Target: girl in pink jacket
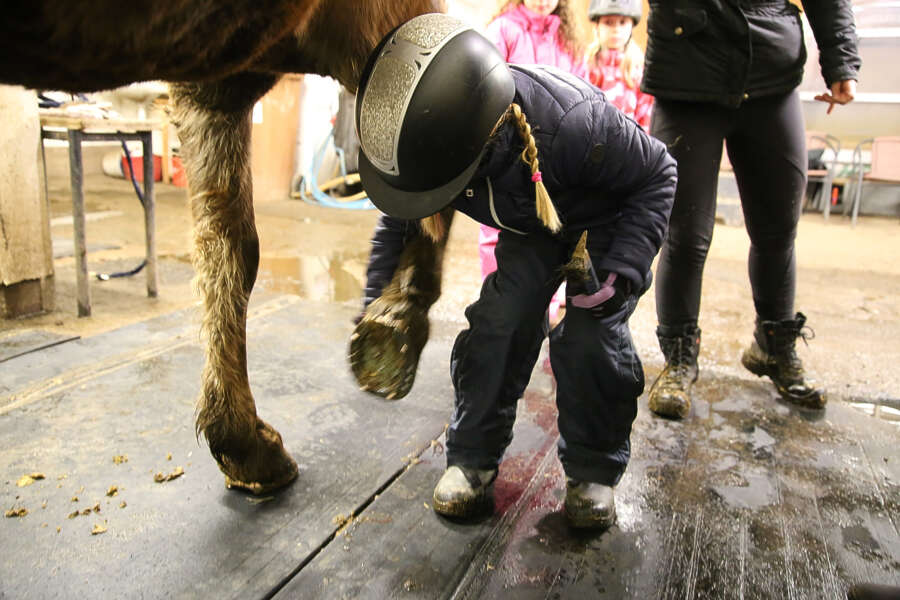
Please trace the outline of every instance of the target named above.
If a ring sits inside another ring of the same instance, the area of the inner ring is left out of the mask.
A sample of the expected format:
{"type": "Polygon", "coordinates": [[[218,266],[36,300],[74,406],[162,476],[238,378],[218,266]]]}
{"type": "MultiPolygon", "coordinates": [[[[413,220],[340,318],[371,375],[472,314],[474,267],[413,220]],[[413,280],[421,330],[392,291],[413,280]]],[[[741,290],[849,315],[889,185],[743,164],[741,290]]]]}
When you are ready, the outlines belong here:
{"type": "Polygon", "coordinates": [[[595,37],[587,52],[588,80],[602,90],[610,102],[648,131],[653,103],[653,97],[640,91],[644,57],[643,52],[632,37],[633,27],[639,23],[643,9],[641,0],[592,0],[587,14],[594,25],[595,37]]]}
{"type": "MultiPolygon", "coordinates": [[[[554,66],[583,78],[587,77],[587,68],[582,58],[582,50],[576,31],[576,18],[568,0],[509,0],[494,19],[487,26],[486,35],[499,49],[506,62],[520,64],[540,64],[554,66]]],[[[494,251],[497,242],[499,230],[481,224],[479,236],[479,251],[483,278],[497,269],[494,251]]],[[[564,294],[558,292],[550,303],[550,317],[555,320],[559,305],[564,303],[564,294]]]]}

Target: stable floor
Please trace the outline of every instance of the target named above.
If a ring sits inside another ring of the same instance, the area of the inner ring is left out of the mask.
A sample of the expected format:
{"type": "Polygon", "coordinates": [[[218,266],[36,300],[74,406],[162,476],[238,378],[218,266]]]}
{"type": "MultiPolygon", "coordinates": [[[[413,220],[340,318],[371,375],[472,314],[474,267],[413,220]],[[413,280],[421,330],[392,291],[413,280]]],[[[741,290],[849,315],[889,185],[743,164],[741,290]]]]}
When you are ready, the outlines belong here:
{"type": "Polygon", "coordinates": [[[515,437],[496,482],[494,510],[472,524],[445,520],[431,510],[431,492],[443,468],[443,432],[453,404],[446,357],[459,326],[437,320],[411,395],[397,402],[378,399],[357,390],[344,358],[354,308],[265,293],[253,302],[248,329],[251,378],[261,416],[281,430],[287,447],[300,465],[300,478],[285,491],[260,498],[226,489],[216,465],[194,434],[192,419],[203,356],[192,308],[81,339],[8,337],[1,356],[0,435],[3,508],[28,514],[1,520],[0,598],[132,597],[177,598],[843,598],[849,584],[860,581],[900,584],[900,465],[897,426],[835,401],[821,414],[804,413],[780,403],[766,383],[714,375],[701,379],[693,414],[682,423],[653,417],[642,397],[633,435],[633,460],[617,491],[619,524],[603,534],[571,530],[560,512],[564,479],[557,460],[553,377],[539,366],[520,405],[515,437]],[[45,476],[19,488],[20,478],[34,472],[45,476]]]}
{"type": "MultiPolygon", "coordinates": [[[[455,221],[445,264],[443,296],[431,311],[432,333],[410,396],[392,403],[358,391],[345,360],[352,317],[358,312],[374,212],[327,209],[289,200],[256,205],[262,257],[248,328],[249,373],[260,415],[280,430],[301,471],[297,481],[282,492],[261,498],[225,489],[223,477],[192,426],[203,356],[189,261],[190,213],[184,189],[157,185],[160,297],[147,299],[143,275],[91,282],[94,316],[76,317],[67,175],[50,173],[50,189],[57,309],[44,316],[0,323],[0,507],[13,516],[0,518],[0,598],[381,598],[840,599],[856,581],[900,585],[900,424],[900,260],[900,226],[893,220],[863,218],[855,229],[839,216],[803,215],[798,236],[798,309],[806,313],[817,337],[797,350],[831,400],[823,414],[803,412],[779,402],[770,384],[743,371],[738,360],[753,328],[753,311],[746,273],[747,238],[743,228],[717,224],[703,287],[701,369],[693,411],[683,423],[654,417],[642,396],[633,430],[633,459],[617,491],[618,525],[599,535],[570,530],[560,512],[564,480],[556,456],[554,380],[539,361],[520,407],[514,436],[495,486],[493,511],[472,523],[452,522],[433,513],[430,494],[444,467],[443,434],[454,403],[447,360],[454,337],[465,325],[463,310],[478,294],[477,226],[463,217],[455,221]]],[[[88,261],[91,271],[107,273],[134,268],[144,251],[140,209],[127,181],[96,176],[86,179],[88,261]]],[[[652,290],[641,299],[630,326],[650,384],[661,367],[652,290]]]]}

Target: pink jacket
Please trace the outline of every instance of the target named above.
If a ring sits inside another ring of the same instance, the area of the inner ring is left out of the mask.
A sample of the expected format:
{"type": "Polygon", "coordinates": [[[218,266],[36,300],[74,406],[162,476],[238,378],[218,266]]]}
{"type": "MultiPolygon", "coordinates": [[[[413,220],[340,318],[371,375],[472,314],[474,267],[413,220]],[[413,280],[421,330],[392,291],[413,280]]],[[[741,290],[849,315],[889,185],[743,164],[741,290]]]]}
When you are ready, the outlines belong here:
{"type": "MultiPolygon", "coordinates": [[[[615,106],[642,126],[645,130],[649,130],[650,121],[653,103],[653,97],[642,92],[638,89],[629,88],[623,78],[621,65],[623,58],[623,53],[616,50],[608,50],[598,55],[589,67],[588,81],[603,90],[608,100],[615,106]]],[[[634,81],[639,86],[642,74],[638,72],[633,74],[634,81]]]]}
{"type": "Polygon", "coordinates": [[[566,50],[559,36],[560,17],[555,15],[542,16],[527,9],[522,3],[495,18],[487,27],[487,37],[493,41],[507,62],[521,64],[540,64],[554,66],[584,78],[588,73],[582,60],[576,59],[566,50]]]}

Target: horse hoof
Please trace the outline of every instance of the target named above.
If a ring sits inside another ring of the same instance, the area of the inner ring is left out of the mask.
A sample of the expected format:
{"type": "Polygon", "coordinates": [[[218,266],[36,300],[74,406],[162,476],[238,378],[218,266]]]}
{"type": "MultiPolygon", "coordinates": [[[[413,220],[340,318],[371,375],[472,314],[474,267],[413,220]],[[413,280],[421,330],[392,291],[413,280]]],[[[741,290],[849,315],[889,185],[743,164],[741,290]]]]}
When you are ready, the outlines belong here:
{"type": "MultiPolygon", "coordinates": [[[[421,324],[414,332],[412,327],[400,325],[396,322],[386,323],[381,319],[373,318],[364,318],[357,326],[351,339],[349,355],[352,370],[361,389],[390,400],[404,398],[412,388],[423,343],[416,341],[422,337],[420,332],[421,324]]],[[[424,336],[427,340],[427,317],[424,320],[426,332],[424,336]]]]}
{"type": "Polygon", "coordinates": [[[218,461],[220,468],[224,474],[226,488],[244,490],[256,495],[266,494],[289,485],[297,478],[299,470],[297,464],[284,448],[280,434],[263,420],[257,419],[256,438],[247,453],[243,455],[243,460],[235,460],[223,455],[218,461]]]}

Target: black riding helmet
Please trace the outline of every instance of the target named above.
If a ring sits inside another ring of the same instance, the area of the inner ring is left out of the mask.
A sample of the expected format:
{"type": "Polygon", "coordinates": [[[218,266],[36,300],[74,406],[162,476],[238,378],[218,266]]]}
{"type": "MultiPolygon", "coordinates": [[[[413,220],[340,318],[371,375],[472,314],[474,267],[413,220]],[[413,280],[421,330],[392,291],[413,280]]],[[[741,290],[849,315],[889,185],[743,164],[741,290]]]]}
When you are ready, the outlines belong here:
{"type": "Polygon", "coordinates": [[[371,55],[360,81],[356,118],[360,141],[359,170],[363,186],[370,199],[382,212],[398,218],[417,219],[434,214],[449,204],[471,179],[480,162],[492,130],[513,99],[515,87],[512,75],[501,55],[490,41],[458,19],[437,13],[416,17],[388,34],[371,55]]]}

